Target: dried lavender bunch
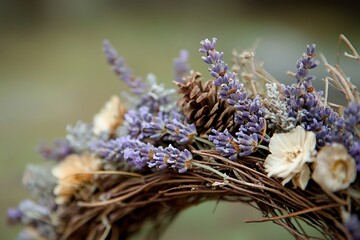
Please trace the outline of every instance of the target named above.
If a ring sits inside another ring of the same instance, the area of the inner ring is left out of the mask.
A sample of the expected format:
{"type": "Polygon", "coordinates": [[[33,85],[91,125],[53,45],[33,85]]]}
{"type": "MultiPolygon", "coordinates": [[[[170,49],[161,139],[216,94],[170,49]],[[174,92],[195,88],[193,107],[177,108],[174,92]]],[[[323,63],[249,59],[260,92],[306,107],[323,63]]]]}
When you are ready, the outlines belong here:
{"type": "Polygon", "coordinates": [[[247,94],[236,75],[236,72],[228,72],[228,66],[222,59],[224,54],[219,52],[215,49],[217,39],[213,37],[212,41],[206,39],[200,42],[202,46],[199,51],[207,55],[202,57],[204,62],[210,65],[209,71],[212,76],[216,78],[213,85],[220,87],[219,96],[222,99],[227,99],[228,103],[236,108],[235,123],[239,125],[239,131],[234,134],[238,137],[236,139],[228,132],[220,133],[214,129],[213,132],[216,136],[209,136],[209,140],[214,142],[217,149],[228,157],[235,158],[233,150],[240,156],[246,156],[256,151],[261,141],[268,141],[269,139],[265,134],[266,129],[265,108],[260,100],[260,96],[257,96],[253,99],[247,98],[247,94]],[[232,151],[228,148],[229,144],[235,146],[231,147],[232,151]]]}
{"type": "Polygon", "coordinates": [[[309,70],[318,66],[319,62],[314,60],[315,55],[315,46],[313,43],[312,45],[308,45],[306,51],[296,64],[297,70],[295,76],[297,80],[297,84],[293,84],[288,86],[282,85],[282,89],[284,94],[289,116],[303,126],[307,131],[312,131],[316,134],[317,142],[317,146],[319,147],[336,142],[345,144],[349,152],[354,158],[358,164],[358,168],[359,170],[360,152],[359,134],[356,126],[360,121],[359,113],[360,107],[359,103],[351,102],[344,112],[344,116],[341,116],[332,108],[324,103],[322,98],[323,92],[315,90],[311,82],[317,78],[309,74],[309,70]]]}

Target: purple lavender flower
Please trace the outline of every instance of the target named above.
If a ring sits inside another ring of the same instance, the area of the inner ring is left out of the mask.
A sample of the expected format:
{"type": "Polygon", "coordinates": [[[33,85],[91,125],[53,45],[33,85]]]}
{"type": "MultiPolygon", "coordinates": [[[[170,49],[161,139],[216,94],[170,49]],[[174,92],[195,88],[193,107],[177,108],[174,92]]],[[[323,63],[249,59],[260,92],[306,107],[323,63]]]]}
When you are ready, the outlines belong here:
{"type": "Polygon", "coordinates": [[[172,119],[171,123],[166,124],[167,129],[170,134],[172,140],[182,145],[187,144],[192,142],[195,135],[196,136],[197,135],[196,128],[194,124],[188,124],[181,122],[176,119],[172,119]]]}
{"type": "Polygon", "coordinates": [[[49,215],[49,209],[48,209],[44,206],[40,205],[36,203],[31,200],[27,199],[24,199],[19,205],[19,207],[18,207],[21,212],[25,214],[23,215],[27,215],[28,212],[34,212],[38,213],[35,215],[45,216],[49,215]]]}
{"type": "Polygon", "coordinates": [[[223,155],[231,160],[236,160],[238,156],[246,156],[256,152],[260,143],[260,139],[264,138],[263,136],[257,133],[252,133],[247,129],[243,126],[241,126],[239,132],[235,133],[237,137],[232,136],[227,129],[223,132],[219,132],[214,129],[212,131],[213,135],[209,135],[209,140],[215,144],[215,149],[223,155]]]}
{"type": "Polygon", "coordinates": [[[160,140],[161,137],[165,134],[166,130],[166,121],[168,120],[168,116],[162,112],[160,112],[156,115],[158,116],[151,116],[151,118],[148,118],[146,122],[144,121],[142,125],[142,128],[143,136],[155,140],[160,140]]]}
{"type": "Polygon", "coordinates": [[[217,79],[217,80],[214,81],[214,85],[219,86],[223,85],[221,84],[226,84],[232,79],[233,75],[229,75],[227,72],[228,68],[227,64],[223,61],[222,62],[223,53],[218,52],[215,48],[216,44],[216,38],[213,38],[213,39],[212,43],[211,41],[207,39],[203,40],[200,42],[202,46],[199,50],[201,52],[206,54],[206,56],[203,56],[202,59],[205,63],[209,64],[210,66],[208,69],[211,75],[217,79]]]}
{"type": "Polygon", "coordinates": [[[130,165],[134,165],[137,169],[141,169],[146,166],[147,162],[153,158],[155,147],[151,144],[150,143],[146,144],[142,142],[139,141],[137,146],[135,147],[137,148],[126,148],[124,151],[124,158],[130,165]]]}
{"type": "Polygon", "coordinates": [[[157,141],[164,137],[164,140],[172,141],[176,141],[180,144],[184,144],[191,143],[193,139],[197,134],[195,125],[184,122],[184,117],[176,111],[170,111],[169,113],[159,112],[156,114],[150,113],[148,107],[142,107],[138,110],[131,110],[124,116],[129,126],[129,133],[131,137],[140,139],[149,138],[157,141]]]}
{"type": "Polygon", "coordinates": [[[117,61],[118,57],[117,51],[113,48],[109,40],[105,39],[103,42],[103,50],[109,64],[111,65],[115,65],[116,61],[117,61]]]}
{"type": "Polygon", "coordinates": [[[208,39],[207,39],[200,41],[200,42],[202,46],[199,50],[200,52],[205,53],[207,54],[208,52],[213,50],[214,49],[215,49],[217,39],[213,37],[212,42],[208,39]]]}
{"type": "Polygon", "coordinates": [[[345,223],[346,228],[348,229],[351,235],[353,240],[360,240],[360,222],[359,217],[355,214],[351,214],[350,216],[345,223]]]}
{"type": "Polygon", "coordinates": [[[100,141],[94,144],[93,145],[91,149],[95,154],[106,160],[115,162],[118,161],[123,161],[124,159],[124,150],[127,148],[131,148],[135,149],[140,142],[139,140],[135,139],[133,139],[129,136],[123,136],[125,137],[121,137],[107,141],[100,141]]]}
{"type": "MultiPolygon", "coordinates": [[[[51,213],[50,209],[44,206],[34,202],[28,199],[25,199],[19,204],[17,208],[8,209],[7,216],[9,223],[20,223],[33,226],[40,235],[46,237],[46,239],[56,239],[57,234],[55,230],[52,222],[51,213]]],[[[31,239],[35,239],[34,236],[25,233],[19,235],[18,239],[29,239],[28,237],[32,237],[31,239]]]]}
{"type": "Polygon", "coordinates": [[[123,80],[131,89],[133,93],[140,95],[145,91],[146,87],[145,83],[144,83],[140,77],[135,77],[132,71],[132,70],[127,67],[123,58],[118,58],[117,52],[116,51],[108,40],[104,40],[103,45],[103,49],[105,54],[107,58],[108,63],[112,66],[113,71],[115,72],[119,79],[123,80]]]}
{"type": "Polygon", "coordinates": [[[235,72],[228,72],[228,67],[226,63],[222,59],[224,54],[219,52],[215,49],[216,42],[216,38],[213,38],[213,41],[211,42],[207,39],[200,42],[202,46],[199,51],[207,55],[202,57],[204,62],[210,65],[208,69],[211,75],[217,79],[213,82],[215,86],[220,86],[219,97],[228,101],[230,105],[235,105],[239,102],[245,101],[246,97],[246,93],[243,89],[243,84],[240,84],[239,79],[238,80],[235,72]]]}
{"type": "Polygon", "coordinates": [[[142,95],[138,107],[145,106],[149,108],[149,112],[151,113],[166,112],[172,111],[176,106],[176,104],[173,97],[171,96],[175,93],[175,89],[166,89],[163,84],[157,84],[155,79],[151,79],[151,77],[148,77],[148,79],[150,87],[147,93],[142,95]]]}
{"type": "Polygon", "coordinates": [[[241,134],[246,134],[251,137],[253,134],[257,134],[258,139],[261,139],[266,142],[270,140],[268,136],[263,136],[267,124],[265,118],[266,110],[264,106],[260,100],[260,96],[257,96],[253,99],[246,99],[242,101],[238,101],[235,107],[237,111],[235,115],[235,123],[240,125],[240,128],[238,134],[243,135],[241,134]]]}
{"type": "Polygon", "coordinates": [[[315,51],[315,44],[307,45],[307,47],[306,53],[304,53],[302,57],[297,62],[296,66],[297,70],[295,76],[297,80],[298,83],[304,83],[305,87],[307,88],[312,86],[312,82],[317,77],[309,75],[309,69],[312,69],[319,65],[319,61],[315,61],[314,58],[316,56],[315,51]]]}
{"type": "Polygon", "coordinates": [[[239,147],[241,151],[239,154],[239,156],[246,156],[256,152],[259,144],[259,139],[258,134],[254,133],[250,134],[246,134],[248,133],[241,131],[236,133],[237,137],[238,137],[237,140],[239,143],[239,147]]]}
{"type": "Polygon", "coordinates": [[[150,113],[149,112],[149,108],[144,106],[145,107],[141,107],[137,110],[129,110],[125,115],[125,119],[129,125],[129,133],[131,137],[141,139],[145,137],[144,135],[143,128],[144,123],[151,122],[152,118],[152,114],[150,113]]]}
{"type": "Polygon", "coordinates": [[[162,112],[158,112],[156,115],[149,112],[149,108],[144,106],[139,108],[138,110],[130,110],[126,115],[125,113],[125,118],[129,126],[129,133],[131,137],[141,139],[146,138],[150,138],[156,140],[158,140],[165,134],[166,130],[165,128],[166,122],[164,121],[168,121],[168,115],[162,112]]]}
{"type": "Polygon", "coordinates": [[[124,153],[124,159],[128,161],[128,162],[132,162],[136,164],[133,164],[139,169],[141,169],[144,165],[142,163],[140,154],[139,149],[127,148],[123,151],[124,153]]]}
{"type": "Polygon", "coordinates": [[[345,128],[346,130],[354,133],[356,137],[360,138],[360,104],[353,102],[351,102],[344,112],[344,120],[345,128]]]}
{"type": "Polygon", "coordinates": [[[21,222],[21,218],[23,217],[23,213],[21,212],[19,208],[9,208],[7,211],[7,222],[10,224],[16,224],[21,222]]]}
{"type": "Polygon", "coordinates": [[[235,105],[241,103],[247,99],[247,95],[245,91],[243,89],[243,84],[239,84],[241,83],[236,79],[232,78],[232,74],[226,74],[223,79],[226,79],[227,82],[222,84],[219,93],[219,97],[223,99],[227,99],[228,103],[231,105],[235,105]]]}
{"type": "Polygon", "coordinates": [[[344,145],[348,148],[349,154],[353,156],[357,163],[358,171],[360,171],[360,104],[353,102],[352,101],[346,109],[345,108],[344,114],[343,129],[340,128],[339,131],[340,133],[343,132],[343,141],[344,145]]]}
{"type": "Polygon", "coordinates": [[[165,148],[166,154],[170,155],[169,156],[169,157],[166,162],[169,164],[174,164],[176,163],[179,156],[181,152],[180,150],[174,147],[170,144],[169,146],[165,148]]]}
{"type": "Polygon", "coordinates": [[[353,156],[357,163],[357,168],[359,172],[360,170],[360,142],[359,138],[356,138],[351,146],[349,150],[349,154],[353,156]]]}
{"type": "Polygon", "coordinates": [[[54,160],[59,161],[63,159],[70,154],[74,152],[74,151],[71,147],[69,142],[65,139],[59,139],[61,140],[56,140],[52,146],[44,144],[40,144],[38,148],[38,152],[46,159],[50,159],[54,160]]]}
{"type": "Polygon", "coordinates": [[[287,104],[289,117],[296,119],[297,123],[302,125],[307,131],[312,131],[316,134],[317,144],[318,147],[324,146],[327,143],[333,142],[333,138],[335,129],[336,129],[335,124],[338,114],[334,110],[329,107],[323,105],[323,104],[320,100],[322,93],[313,91],[314,92],[307,92],[306,87],[302,82],[297,86],[293,85],[287,86],[282,85],[283,90],[285,97],[285,101],[287,104]]]}
{"type": "Polygon", "coordinates": [[[227,129],[223,132],[219,132],[214,129],[212,129],[212,133],[215,135],[209,135],[208,139],[214,143],[215,145],[216,150],[224,155],[224,156],[229,157],[230,160],[236,160],[237,156],[240,152],[239,141],[230,134],[227,129]]]}
{"type": "Polygon", "coordinates": [[[154,154],[153,154],[152,158],[149,159],[148,163],[148,167],[151,168],[158,167],[156,168],[163,169],[168,167],[168,159],[170,158],[170,154],[168,151],[168,149],[164,149],[164,148],[160,146],[154,150],[154,154]]]}
{"type": "Polygon", "coordinates": [[[175,80],[178,82],[183,82],[183,78],[189,73],[190,69],[190,67],[188,63],[189,54],[188,51],[184,50],[181,50],[179,56],[173,60],[173,67],[175,76],[175,80]]]}
{"type": "Polygon", "coordinates": [[[129,165],[135,166],[135,168],[140,169],[147,165],[146,164],[151,154],[149,153],[153,151],[154,146],[148,143],[148,144],[142,142],[138,139],[134,139],[129,136],[125,136],[110,140],[106,142],[104,141],[100,141],[92,146],[92,150],[95,154],[104,159],[108,161],[120,163],[119,164],[120,167],[125,161],[129,165]]]}
{"type": "Polygon", "coordinates": [[[186,172],[190,165],[190,163],[193,158],[191,152],[186,149],[182,151],[174,147],[170,144],[169,146],[165,148],[159,147],[155,149],[154,148],[154,153],[153,158],[149,160],[148,165],[150,168],[157,167],[161,169],[162,169],[166,168],[170,166],[172,168],[176,170],[180,173],[182,173],[186,172]]]}
{"type": "Polygon", "coordinates": [[[186,172],[190,165],[191,161],[193,158],[191,152],[186,149],[185,150],[180,152],[180,153],[176,159],[176,161],[172,166],[173,168],[178,170],[179,173],[183,173],[186,172]]]}
{"type": "Polygon", "coordinates": [[[17,214],[21,213],[21,222],[24,224],[28,224],[35,221],[39,219],[43,219],[51,217],[50,216],[50,210],[46,207],[42,205],[40,205],[31,200],[27,199],[25,199],[18,205],[18,209],[19,213],[17,214]]]}

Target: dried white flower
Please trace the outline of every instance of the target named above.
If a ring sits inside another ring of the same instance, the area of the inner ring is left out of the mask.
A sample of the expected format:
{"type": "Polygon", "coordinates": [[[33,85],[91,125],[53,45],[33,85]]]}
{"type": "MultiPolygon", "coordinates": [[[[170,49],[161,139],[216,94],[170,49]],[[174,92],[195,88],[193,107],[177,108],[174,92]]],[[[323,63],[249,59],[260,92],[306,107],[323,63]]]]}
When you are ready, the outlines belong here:
{"type": "Polygon", "coordinates": [[[93,174],[85,174],[95,171],[99,170],[101,165],[100,160],[93,157],[89,155],[80,155],[72,154],[67,157],[52,169],[52,174],[57,180],[57,184],[53,190],[54,195],[56,196],[55,201],[58,204],[62,204],[68,201],[73,197],[75,193],[82,185],[91,181],[93,177],[93,174]]]}
{"type": "Polygon", "coordinates": [[[310,177],[310,170],[307,164],[308,162],[312,162],[314,158],[316,142],[316,138],[314,132],[306,131],[300,126],[298,126],[294,129],[287,133],[274,134],[270,140],[269,147],[271,154],[268,155],[264,163],[265,170],[268,174],[269,177],[277,177],[283,179],[282,184],[284,185],[292,180],[294,187],[299,187],[304,190],[310,177]]]}
{"type": "Polygon", "coordinates": [[[115,95],[111,97],[111,98],[105,105],[99,113],[94,116],[93,123],[93,133],[97,136],[99,136],[104,133],[110,134],[110,135],[115,133],[116,129],[119,125],[121,125],[124,120],[124,115],[126,112],[126,108],[118,96],[115,95]]]}
{"type": "Polygon", "coordinates": [[[318,152],[316,160],[314,164],[314,170],[312,176],[315,182],[317,182],[323,190],[327,191],[334,192],[348,188],[351,183],[355,181],[356,175],[356,164],[354,158],[348,154],[346,148],[341,144],[336,143],[331,145],[325,146],[318,152]]]}

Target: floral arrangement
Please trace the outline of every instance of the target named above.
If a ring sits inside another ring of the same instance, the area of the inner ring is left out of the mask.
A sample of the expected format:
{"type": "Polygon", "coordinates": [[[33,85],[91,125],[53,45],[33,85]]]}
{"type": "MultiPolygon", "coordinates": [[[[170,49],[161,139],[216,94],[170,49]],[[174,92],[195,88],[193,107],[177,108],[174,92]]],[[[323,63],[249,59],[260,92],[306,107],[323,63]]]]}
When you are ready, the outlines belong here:
{"type": "MultiPolygon", "coordinates": [[[[306,51],[296,63],[296,72],[289,72],[295,83],[288,85],[282,84],[269,74],[255,59],[254,51],[233,52],[233,63],[231,69],[223,59],[224,54],[216,49],[217,39],[201,41],[200,52],[204,63],[208,65],[211,80],[204,81],[201,73],[189,70],[187,51],[181,51],[179,57],[174,60],[175,84],[178,90],[168,89],[157,83],[154,75],[149,75],[145,81],[135,75],[107,40],[103,46],[107,60],[115,74],[129,86],[132,95],[113,96],[95,116],[92,123],[79,122],[72,126],[68,126],[66,138],[57,141],[51,146],[40,145],[39,152],[47,159],[54,159],[53,164],[41,166],[29,165],[25,173],[23,183],[29,189],[33,200],[24,200],[15,208],[8,209],[8,222],[26,225],[18,239],[125,239],[140,231],[145,224],[151,224],[148,239],[157,239],[170,222],[184,209],[207,200],[244,202],[258,209],[264,217],[255,222],[271,221],[284,227],[297,239],[308,239],[312,237],[301,227],[299,220],[316,229],[327,239],[360,239],[360,195],[357,174],[360,169],[360,103],[358,90],[338,65],[331,65],[322,57],[329,76],[324,77],[325,86],[324,91],[316,90],[312,83],[316,79],[310,71],[321,63],[316,59],[315,44],[307,46],[306,51]],[[329,85],[344,95],[347,104],[343,106],[328,101],[328,89],[329,85]]],[[[339,38],[346,43],[352,52],[344,55],[359,62],[359,55],[344,35],[339,38]]]]}

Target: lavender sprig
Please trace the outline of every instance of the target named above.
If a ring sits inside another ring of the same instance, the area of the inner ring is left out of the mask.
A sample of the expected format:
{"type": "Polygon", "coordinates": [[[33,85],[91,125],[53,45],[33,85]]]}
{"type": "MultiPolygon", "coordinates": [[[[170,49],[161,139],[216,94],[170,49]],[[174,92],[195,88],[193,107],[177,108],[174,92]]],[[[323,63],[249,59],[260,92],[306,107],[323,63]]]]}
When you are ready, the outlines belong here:
{"type": "Polygon", "coordinates": [[[94,145],[92,149],[93,152],[100,157],[108,161],[119,164],[117,166],[123,166],[125,162],[128,165],[133,166],[137,169],[143,169],[146,165],[150,168],[156,167],[162,169],[169,167],[177,170],[181,173],[185,172],[190,165],[189,165],[192,155],[187,149],[181,151],[170,144],[167,148],[162,148],[161,146],[157,147],[149,143],[144,143],[138,139],[134,139],[128,136],[122,137],[105,142],[101,141],[94,145]]]}
{"type": "Polygon", "coordinates": [[[60,140],[56,140],[52,146],[43,143],[39,145],[38,150],[39,154],[43,156],[43,158],[48,159],[59,161],[63,160],[65,157],[74,152],[68,140],[64,139],[58,139],[60,140]]]}
{"type": "Polygon", "coordinates": [[[187,76],[188,75],[190,71],[190,67],[188,63],[189,55],[188,51],[184,50],[181,50],[178,57],[173,60],[173,66],[175,78],[175,81],[179,82],[183,82],[183,78],[187,76]]]}
{"type": "Polygon", "coordinates": [[[360,238],[360,222],[359,218],[357,214],[351,214],[347,220],[346,219],[345,226],[349,231],[351,235],[353,240],[359,240],[360,238]]]}
{"type": "Polygon", "coordinates": [[[351,102],[345,110],[344,112],[344,116],[343,127],[338,129],[338,134],[343,133],[343,139],[342,139],[344,144],[347,148],[349,152],[349,154],[353,156],[356,161],[357,165],[358,171],[360,171],[360,104],[353,102],[351,102]]]}
{"type": "Polygon", "coordinates": [[[281,85],[282,91],[284,95],[284,101],[286,102],[288,110],[288,114],[290,118],[296,119],[296,124],[300,124],[308,131],[312,131],[316,134],[317,146],[320,147],[328,143],[334,142],[337,137],[334,133],[337,127],[339,116],[333,109],[325,105],[321,100],[323,92],[319,91],[315,91],[312,85],[312,82],[316,77],[309,75],[309,70],[318,66],[319,62],[314,60],[315,54],[315,46],[313,43],[312,45],[308,45],[306,51],[300,59],[298,60],[296,65],[297,69],[295,76],[297,80],[297,84],[293,84],[288,86],[281,85]]]}
{"type": "Polygon", "coordinates": [[[159,147],[154,150],[154,153],[151,159],[149,160],[148,165],[150,168],[157,167],[161,169],[165,168],[170,167],[176,170],[180,173],[183,173],[187,171],[187,170],[190,166],[191,161],[193,158],[191,152],[186,149],[182,151],[176,148],[171,145],[169,145],[169,146],[165,148],[159,147]]]}
{"type": "Polygon", "coordinates": [[[176,170],[180,173],[185,173],[190,166],[190,163],[193,158],[192,154],[186,149],[182,151],[174,147],[170,144],[168,147],[164,148],[162,146],[156,147],[149,143],[146,144],[138,140],[135,147],[131,148],[124,148],[124,159],[131,165],[137,166],[135,167],[142,170],[146,165],[150,168],[155,168],[164,169],[169,167],[176,170]]]}
{"type": "Polygon", "coordinates": [[[297,80],[297,83],[304,83],[306,87],[307,88],[312,86],[312,81],[316,79],[316,77],[311,75],[309,75],[309,69],[313,69],[319,65],[319,61],[315,61],[314,58],[316,56],[315,51],[316,45],[314,44],[310,44],[312,45],[307,45],[307,47],[306,51],[301,58],[297,61],[296,66],[297,70],[295,76],[297,80]]]}
{"type": "Polygon", "coordinates": [[[137,139],[134,139],[129,136],[124,136],[114,139],[112,139],[108,141],[97,141],[99,142],[93,144],[91,149],[93,153],[94,153],[100,157],[107,161],[119,162],[123,161],[124,157],[124,150],[127,148],[135,148],[142,142],[137,139]]]}
{"type": "Polygon", "coordinates": [[[130,148],[128,147],[124,149],[124,158],[129,164],[134,165],[137,169],[141,169],[146,166],[148,161],[150,161],[153,157],[155,150],[155,148],[152,144],[148,143],[146,144],[142,142],[138,141],[137,144],[136,148],[130,148]]]}
{"type": "Polygon", "coordinates": [[[23,214],[20,210],[19,208],[10,208],[8,209],[7,210],[7,222],[11,224],[14,224],[21,223],[21,220],[23,216],[23,214]]]}
{"type": "Polygon", "coordinates": [[[212,131],[213,135],[209,135],[209,140],[213,142],[216,150],[226,157],[227,157],[231,160],[236,160],[239,155],[240,157],[249,155],[255,152],[260,148],[268,150],[267,146],[260,145],[261,140],[263,140],[263,136],[259,136],[255,133],[249,133],[246,129],[242,128],[239,132],[236,133],[236,137],[229,133],[227,129],[223,132],[219,132],[214,129],[212,131]]]}
{"type": "MultiPolygon", "coordinates": [[[[36,231],[38,231],[41,236],[46,236],[47,239],[57,239],[57,234],[54,228],[55,224],[56,225],[51,216],[52,212],[46,207],[42,205],[36,203],[29,199],[25,199],[19,204],[17,208],[12,208],[8,210],[7,215],[8,222],[13,224],[20,223],[27,225],[31,225],[36,226],[36,231]]],[[[19,234],[19,239],[21,236],[19,234]]]]}
{"type": "Polygon", "coordinates": [[[129,126],[129,133],[131,137],[140,139],[149,138],[157,141],[164,137],[164,140],[177,142],[178,144],[183,145],[187,144],[192,142],[194,138],[197,134],[195,125],[186,123],[184,117],[177,113],[173,111],[169,113],[159,112],[155,114],[150,113],[148,107],[142,107],[138,110],[130,110],[125,116],[126,121],[129,126]]]}
{"type": "Polygon", "coordinates": [[[247,98],[246,92],[243,88],[243,84],[240,84],[235,72],[228,72],[228,68],[226,63],[222,60],[223,54],[219,52],[215,49],[216,43],[216,38],[213,38],[212,43],[210,40],[206,39],[200,42],[202,46],[199,51],[207,54],[201,58],[205,61],[204,62],[210,65],[209,70],[213,77],[218,78],[214,81],[214,85],[220,86],[219,97],[226,100],[238,110],[236,114],[235,122],[238,124],[243,125],[248,122],[254,122],[253,116],[256,115],[258,120],[264,117],[265,109],[261,102],[259,101],[259,97],[257,97],[253,100],[247,98]]]}
{"type": "Polygon", "coordinates": [[[241,151],[240,150],[239,156],[246,156],[251,154],[257,151],[259,144],[260,137],[255,133],[250,134],[245,131],[241,131],[236,133],[237,137],[238,136],[239,147],[241,151]]]}
{"type": "Polygon", "coordinates": [[[134,138],[137,138],[142,139],[147,136],[151,135],[151,133],[149,132],[144,132],[144,128],[143,130],[145,124],[151,122],[152,118],[152,114],[149,112],[149,108],[145,106],[144,106],[137,109],[130,110],[124,115],[125,119],[129,126],[128,128],[129,130],[129,135],[134,138]]]}
{"type": "Polygon", "coordinates": [[[188,124],[184,122],[181,122],[176,119],[172,119],[171,123],[166,124],[166,128],[168,133],[170,134],[172,140],[180,144],[180,145],[184,145],[192,142],[195,136],[197,136],[196,128],[194,124],[188,124]]]}
{"type": "Polygon", "coordinates": [[[240,152],[239,141],[229,133],[227,129],[223,132],[219,132],[214,129],[213,128],[212,133],[215,135],[209,135],[209,140],[213,142],[215,145],[216,150],[231,160],[236,160],[238,155],[240,152]]]}
{"type": "Polygon", "coordinates": [[[108,62],[112,67],[113,71],[115,72],[119,79],[123,80],[130,88],[134,94],[138,94],[139,95],[143,94],[145,90],[147,87],[146,85],[140,77],[136,77],[133,73],[131,69],[126,66],[123,58],[119,58],[117,53],[116,51],[108,40],[104,40],[103,43],[103,50],[107,58],[108,62]]]}
{"type": "Polygon", "coordinates": [[[246,98],[246,94],[243,90],[243,84],[240,83],[236,76],[235,72],[228,72],[228,65],[222,60],[224,53],[222,52],[218,52],[215,48],[217,39],[213,38],[212,42],[208,39],[203,40],[200,42],[202,46],[199,51],[206,54],[206,56],[202,56],[202,60],[211,66],[208,69],[211,75],[217,79],[213,82],[215,86],[220,86],[219,97],[223,99],[227,99],[230,104],[232,105],[236,104],[239,100],[242,100],[246,98]]]}

